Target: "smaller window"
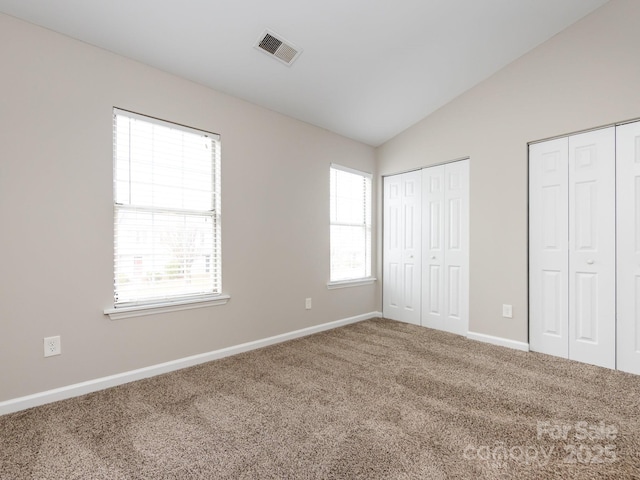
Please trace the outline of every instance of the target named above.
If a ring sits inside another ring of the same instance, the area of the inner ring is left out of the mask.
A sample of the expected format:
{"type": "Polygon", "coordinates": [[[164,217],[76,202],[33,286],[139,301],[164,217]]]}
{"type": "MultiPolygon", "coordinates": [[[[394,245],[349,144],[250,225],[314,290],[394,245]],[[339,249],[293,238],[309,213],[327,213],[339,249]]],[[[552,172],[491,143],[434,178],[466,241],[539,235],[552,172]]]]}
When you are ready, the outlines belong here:
{"type": "Polygon", "coordinates": [[[364,279],[371,276],[371,190],[372,178],[370,174],[333,164],[330,168],[330,282],[337,282],[364,279]]]}

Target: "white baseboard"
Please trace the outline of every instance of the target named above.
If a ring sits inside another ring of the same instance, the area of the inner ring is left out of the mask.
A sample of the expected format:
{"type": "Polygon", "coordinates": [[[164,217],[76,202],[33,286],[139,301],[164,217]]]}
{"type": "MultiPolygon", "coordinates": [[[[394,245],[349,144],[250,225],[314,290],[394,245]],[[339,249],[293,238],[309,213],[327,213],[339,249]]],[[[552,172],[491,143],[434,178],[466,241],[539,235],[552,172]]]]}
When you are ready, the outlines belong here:
{"type": "Polygon", "coordinates": [[[499,346],[506,347],[522,351],[529,352],[529,345],[528,343],[507,339],[501,337],[497,337],[484,334],[472,332],[467,332],[467,338],[499,346]]]}
{"type": "Polygon", "coordinates": [[[290,340],[370,319],[383,316],[381,312],[368,313],[290,332],[209,352],[167,362],[109,376],[83,382],[1,402],[0,403],[0,415],[11,413],[57,401],[79,396],[123,384],[192,366],[290,340]]]}

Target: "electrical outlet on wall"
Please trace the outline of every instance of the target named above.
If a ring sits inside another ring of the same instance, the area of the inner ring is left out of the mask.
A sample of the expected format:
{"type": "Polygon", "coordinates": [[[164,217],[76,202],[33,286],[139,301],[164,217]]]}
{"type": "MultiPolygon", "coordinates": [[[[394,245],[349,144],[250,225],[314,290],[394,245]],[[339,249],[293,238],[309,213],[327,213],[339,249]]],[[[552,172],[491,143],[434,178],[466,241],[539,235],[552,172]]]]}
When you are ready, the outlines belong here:
{"type": "Polygon", "coordinates": [[[507,304],[503,304],[502,309],[502,316],[505,318],[513,318],[513,309],[512,305],[507,304]]]}
{"type": "Polygon", "coordinates": [[[305,301],[305,309],[310,310],[312,307],[312,299],[310,298],[306,298],[305,301]]]}
{"type": "Polygon", "coordinates": [[[55,336],[51,337],[44,337],[44,356],[46,357],[53,356],[61,354],[61,340],[60,336],[55,336]]]}

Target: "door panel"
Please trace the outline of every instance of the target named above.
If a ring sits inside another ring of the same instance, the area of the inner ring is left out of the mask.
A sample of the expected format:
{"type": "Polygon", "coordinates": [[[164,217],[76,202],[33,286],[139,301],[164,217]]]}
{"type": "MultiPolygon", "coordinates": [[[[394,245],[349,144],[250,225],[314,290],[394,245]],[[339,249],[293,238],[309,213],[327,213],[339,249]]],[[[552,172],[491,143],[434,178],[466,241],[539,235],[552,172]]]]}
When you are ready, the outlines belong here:
{"type": "Polygon", "coordinates": [[[384,178],[384,199],[383,278],[383,315],[387,318],[420,325],[421,305],[421,277],[420,273],[421,263],[421,212],[421,173],[417,171],[384,178]]]}
{"type": "Polygon", "coordinates": [[[617,369],[640,375],[640,122],[618,126],[616,131],[617,173],[617,225],[618,229],[617,246],[617,369]]]}
{"type": "Polygon", "coordinates": [[[575,311],[576,333],[576,338],[581,341],[590,342],[596,344],[598,341],[597,328],[595,316],[597,309],[598,281],[598,275],[591,273],[576,273],[575,294],[576,304],[575,311]]]}
{"type": "Polygon", "coordinates": [[[615,127],[569,136],[569,304],[569,358],[579,361],[615,369],[615,310],[616,306],[615,275],[615,127]]]}
{"type": "Polygon", "coordinates": [[[402,260],[402,229],[400,212],[402,207],[401,192],[402,183],[400,176],[393,176],[383,178],[384,198],[384,233],[383,240],[384,244],[383,283],[383,296],[384,300],[383,313],[386,318],[397,319],[402,314],[403,302],[402,298],[403,284],[400,273],[402,260]]]}
{"type": "Polygon", "coordinates": [[[445,221],[448,228],[445,229],[445,242],[446,248],[444,256],[445,266],[445,283],[448,287],[446,294],[449,308],[445,320],[444,330],[453,333],[464,335],[468,334],[468,310],[469,236],[468,230],[469,218],[469,160],[445,164],[445,177],[446,181],[445,196],[445,221]]]}
{"type": "Polygon", "coordinates": [[[399,264],[397,263],[388,263],[388,272],[385,276],[385,282],[388,284],[389,288],[385,290],[387,297],[388,304],[390,308],[400,308],[399,293],[399,280],[398,276],[399,264]]]}
{"type": "Polygon", "coordinates": [[[428,288],[429,296],[424,308],[428,309],[427,314],[436,316],[439,318],[442,314],[441,305],[442,299],[440,292],[442,287],[441,283],[442,274],[441,270],[443,269],[438,265],[429,265],[429,279],[428,288]]]}
{"type": "Polygon", "coordinates": [[[569,356],[568,337],[568,226],[568,137],[531,145],[529,149],[529,278],[530,304],[529,333],[531,350],[566,358],[569,356]]]}
{"type": "Polygon", "coordinates": [[[449,200],[448,205],[448,225],[449,223],[447,248],[451,251],[453,250],[458,251],[462,248],[461,241],[462,218],[461,217],[461,205],[462,199],[458,197],[449,200]]]}
{"type": "Polygon", "coordinates": [[[424,245],[423,258],[423,284],[427,290],[422,311],[422,325],[463,335],[468,332],[468,181],[469,161],[466,160],[423,169],[423,224],[430,230],[426,233],[428,240],[424,245]]]}
{"type": "Polygon", "coordinates": [[[415,271],[415,265],[410,263],[404,263],[404,292],[405,290],[404,299],[404,308],[415,311],[416,307],[416,296],[414,291],[415,285],[414,279],[415,271]]]}
{"type": "MultiPolygon", "coordinates": [[[[459,266],[449,266],[448,271],[448,296],[449,304],[448,315],[449,319],[457,321],[461,320],[462,312],[461,308],[462,304],[461,298],[462,292],[462,268],[459,266]]],[[[460,334],[466,334],[466,330],[465,332],[460,332],[460,334]]]]}
{"type": "Polygon", "coordinates": [[[558,337],[564,337],[568,349],[568,340],[566,336],[566,325],[568,322],[568,316],[562,311],[563,303],[558,301],[561,296],[564,289],[562,283],[567,281],[566,272],[564,276],[560,271],[552,271],[544,270],[542,273],[542,293],[541,297],[542,301],[541,310],[543,317],[544,328],[542,334],[558,337]]]}
{"type": "Polygon", "coordinates": [[[439,166],[422,169],[423,195],[423,223],[428,229],[427,235],[428,241],[424,244],[423,259],[423,282],[429,294],[423,303],[422,316],[422,325],[430,328],[443,329],[444,319],[446,315],[445,300],[444,244],[445,238],[445,199],[444,195],[445,181],[445,173],[444,166],[439,166]]]}

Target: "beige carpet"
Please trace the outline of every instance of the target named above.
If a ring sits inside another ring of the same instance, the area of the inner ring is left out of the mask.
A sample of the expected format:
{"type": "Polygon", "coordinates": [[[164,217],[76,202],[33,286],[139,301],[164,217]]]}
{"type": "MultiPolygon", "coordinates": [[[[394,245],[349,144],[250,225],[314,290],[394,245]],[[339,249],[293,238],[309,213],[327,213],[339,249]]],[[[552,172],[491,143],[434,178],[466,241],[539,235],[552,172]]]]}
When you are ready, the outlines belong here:
{"type": "Polygon", "coordinates": [[[246,479],[279,478],[445,479],[640,478],[640,377],[537,354],[496,347],[440,332],[386,320],[373,320],[81,397],[0,417],[0,479],[246,479]]]}

